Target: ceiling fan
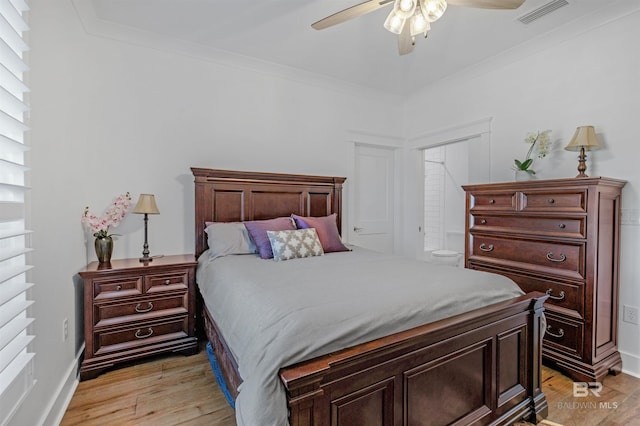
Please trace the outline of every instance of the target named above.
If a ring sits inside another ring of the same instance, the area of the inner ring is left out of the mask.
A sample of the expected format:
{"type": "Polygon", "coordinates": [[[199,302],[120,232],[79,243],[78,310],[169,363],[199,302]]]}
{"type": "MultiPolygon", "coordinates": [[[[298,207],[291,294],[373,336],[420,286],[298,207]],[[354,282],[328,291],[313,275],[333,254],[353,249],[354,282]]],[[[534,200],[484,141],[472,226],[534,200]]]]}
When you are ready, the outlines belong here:
{"type": "Polygon", "coordinates": [[[377,10],[392,3],[393,7],[383,25],[389,31],[398,35],[398,42],[399,54],[403,55],[412,52],[415,44],[415,37],[421,33],[426,38],[430,29],[430,23],[435,22],[444,14],[448,4],[467,7],[491,9],[515,9],[522,5],[525,0],[369,0],[338,12],[316,22],[311,25],[314,29],[319,30],[335,25],[377,10]]]}

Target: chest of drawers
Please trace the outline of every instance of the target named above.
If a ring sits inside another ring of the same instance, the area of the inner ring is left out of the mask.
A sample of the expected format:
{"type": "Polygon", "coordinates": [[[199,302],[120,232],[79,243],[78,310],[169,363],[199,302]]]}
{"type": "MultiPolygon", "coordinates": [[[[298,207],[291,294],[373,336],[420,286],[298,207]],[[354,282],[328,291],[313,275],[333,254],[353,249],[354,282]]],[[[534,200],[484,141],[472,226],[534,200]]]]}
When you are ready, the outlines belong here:
{"type": "Polygon", "coordinates": [[[513,279],[524,291],[542,291],[550,295],[545,305],[547,325],[543,345],[543,358],[553,363],[575,380],[588,382],[601,381],[608,372],[617,373],[621,368],[621,359],[617,347],[620,200],[624,181],[601,177],[526,181],[464,186],[466,193],[466,240],[465,257],[466,267],[498,273],[513,279]]]}
{"type": "Polygon", "coordinates": [[[167,352],[196,353],[198,349],[195,331],[195,270],[197,263],[193,255],[180,255],[156,258],[151,262],[142,263],[137,259],[112,260],[108,265],[93,262],[78,274],[84,279],[84,315],[85,353],[80,372],[81,380],[96,377],[105,369],[117,364],[152,355],[167,352]]]}

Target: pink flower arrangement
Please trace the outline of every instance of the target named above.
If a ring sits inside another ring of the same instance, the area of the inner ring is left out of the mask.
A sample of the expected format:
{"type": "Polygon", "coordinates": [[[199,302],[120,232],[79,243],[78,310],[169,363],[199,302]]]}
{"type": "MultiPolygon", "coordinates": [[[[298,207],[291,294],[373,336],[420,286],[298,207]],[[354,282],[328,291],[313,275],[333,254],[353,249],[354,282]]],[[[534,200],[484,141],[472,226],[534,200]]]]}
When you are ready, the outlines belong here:
{"type": "Polygon", "coordinates": [[[127,214],[131,204],[131,197],[128,191],[127,193],[118,195],[113,202],[107,209],[101,218],[90,212],[89,207],[85,207],[84,213],[81,219],[81,221],[92,233],[95,238],[104,238],[113,235],[108,233],[110,227],[117,227],[127,214]]]}

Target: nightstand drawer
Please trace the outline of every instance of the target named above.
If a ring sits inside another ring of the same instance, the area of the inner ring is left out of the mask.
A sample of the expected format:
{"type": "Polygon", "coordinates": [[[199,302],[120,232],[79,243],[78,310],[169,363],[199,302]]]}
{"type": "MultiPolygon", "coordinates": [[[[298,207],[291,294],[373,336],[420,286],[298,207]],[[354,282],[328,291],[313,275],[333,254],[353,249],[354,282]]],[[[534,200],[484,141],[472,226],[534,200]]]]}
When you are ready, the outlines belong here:
{"type": "Polygon", "coordinates": [[[112,278],[94,279],[92,282],[95,300],[133,296],[142,294],[143,287],[142,284],[143,280],[141,275],[133,275],[131,276],[121,276],[112,278]]]}
{"type": "Polygon", "coordinates": [[[110,303],[96,304],[94,307],[94,322],[96,327],[105,327],[135,321],[142,321],[163,316],[182,314],[188,313],[188,295],[185,291],[183,294],[164,297],[138,299],[124,303],[110,303]]]}
{"type": "Polygon", "coordinates": [[[586,218],[582,217],[557,217],[501,216],[496,216],[480,214],[472,214],[473,221],[470,229],[473,231],[509,233],[512,234],[523,234],[541,236],[550,236],[566,238],[586,238],[586,218]]]}
{"type": "Polygon", "coordinates": [[[580,212],[586,212],[586,192],[582,190],[578,190],[574,192],[562,192],[554,191],[544,192],[542,191],[528,192],[526,190],[522,192],[522,211],[534,211],[538,212],[545,211],[580,212]]]}
{"type": "Polygon", "coordinates": [[[503,266],[511,266],[517,268],[537,271],[573,279],[584,279],[584,244],[580,243],[572,244],[557,242],[536,241],[532,240],[504,238],[473,234],[473,239],[470,254],[472,260],[483,261],[503,266]]]}
{"type": "Polygon", "coordinates": [[[583,331],[584,326],[582,322],[573,320],[563,317],[556,316],[546,311],[545,315],[547,324],[546,331],[544,335],[544,344],[549,347],[569,355],[581,358],[583,354],[583,349],[582,345],[584,340],[583,331]]]}
{"type": "Polygon", "coordinates": [[[144,286],[144,293],[152,293],[172,291],[187,289],[188,285],[189,274],[189,270],[183,270],[181,271],[161,274],[149,275],[145,275],[144,286]]]}
{"type": "Polygon", "coordinates": [[[180,318],[175,318],[164,321],[141,323],[131,327],[109,330],[98,332],[94,332],[95,355],[101,355],[112,352],[123,351],[167,341],[188,337],[188,321],[187,314],[180,318]]]}

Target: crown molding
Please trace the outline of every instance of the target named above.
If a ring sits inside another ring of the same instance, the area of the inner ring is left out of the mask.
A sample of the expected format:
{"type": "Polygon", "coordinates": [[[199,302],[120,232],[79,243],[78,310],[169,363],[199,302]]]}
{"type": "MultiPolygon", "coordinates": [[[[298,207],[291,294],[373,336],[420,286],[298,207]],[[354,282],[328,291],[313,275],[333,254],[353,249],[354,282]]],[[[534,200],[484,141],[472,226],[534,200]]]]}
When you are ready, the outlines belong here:
{"type": "Polygon", "coordinates": [[[321,88],[344,94],[350,94],[363,98],[367,98],[400,106],[405,100],[404,96],[352,83],[339,79],[238,54],[231,52],[181,40],[111,22],[98,18],[92,0],[71,0],[72,5],[85,32],[90,35],[123,43],[189,57],[224,66],[281,78],[302,84],[321,88]]]}
{"type": "Polygon", "coordinates": [[[617,0],[613,2],[604,2],[602,7],[588,14],[573,20],[551,31],[546,32],[538,36],[461,70],[457,72],[431,82],[424,86],[409,98],[407,98],[408,104],[412,100],[423,97],[426,90],[443,83],[475,78],[520,61],[572,39],[626,17],[640,12],[640,0],[617,0]]]}

